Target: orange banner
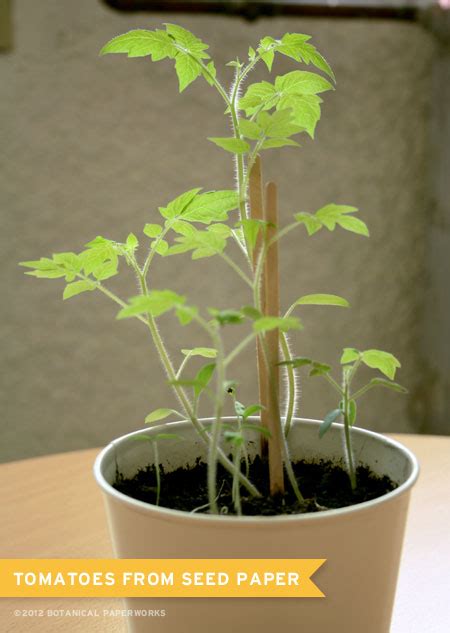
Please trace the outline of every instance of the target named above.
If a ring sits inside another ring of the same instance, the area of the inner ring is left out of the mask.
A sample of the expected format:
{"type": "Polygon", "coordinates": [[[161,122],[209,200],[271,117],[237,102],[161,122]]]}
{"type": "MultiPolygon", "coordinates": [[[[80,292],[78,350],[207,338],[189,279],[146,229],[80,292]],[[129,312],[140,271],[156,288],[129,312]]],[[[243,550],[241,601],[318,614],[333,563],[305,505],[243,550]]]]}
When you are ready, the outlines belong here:
{"type": "Polygon", "coordinates": [[[0,597],[222,597],[299,597],[325,597],[310,577],[323,565],[325,559],[80,559],[0,559],[0,597]]]}

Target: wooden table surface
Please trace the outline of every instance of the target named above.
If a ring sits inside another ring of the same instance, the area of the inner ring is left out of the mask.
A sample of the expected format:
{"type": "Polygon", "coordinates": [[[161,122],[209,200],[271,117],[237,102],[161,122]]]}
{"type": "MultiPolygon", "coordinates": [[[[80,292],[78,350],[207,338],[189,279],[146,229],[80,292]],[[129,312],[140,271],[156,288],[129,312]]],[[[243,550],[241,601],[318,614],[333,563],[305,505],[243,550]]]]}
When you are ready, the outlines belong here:
{"type": "MultiPolygon", "coordinates": [[[[0,525],[0,558],[112,558],[101,494],[92,477],[92,465],[98,450],[87,450],[37,458],[0,465],[0,498],[2,510],[0,525]]],[[[421,464],[421,476],[413,492],[402,562],[401,572],[391,633],[446,633],[450,628],[450,437],[402,435],[394,437],[415,452],[421,464]]],[[[0,631],[9,633],[36,632],[92,633],[96,632],[125,633],[125,621],[121,615],[103,615],[104,610],[122,609],[120,601],[115,599],[0,599],[0,631]],[[98,610],[99,616],[51,616],[15,615],[14,610],[25,611],[40,610],[98,610]]]]}

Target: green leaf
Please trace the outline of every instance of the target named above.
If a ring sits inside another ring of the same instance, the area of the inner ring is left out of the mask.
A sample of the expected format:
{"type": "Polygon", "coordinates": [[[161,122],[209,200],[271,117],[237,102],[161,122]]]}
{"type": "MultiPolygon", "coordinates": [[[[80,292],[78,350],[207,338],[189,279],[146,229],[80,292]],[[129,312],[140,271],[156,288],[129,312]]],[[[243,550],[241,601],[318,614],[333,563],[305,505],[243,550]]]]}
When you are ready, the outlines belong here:
{"type": "Polygon", "coordinates": [[[289,109],[282,110],[279,110],[271,114],[263,111],[258,115],[257,120],[258,124],[261,128],[265,136],[269,138],[285,138],[303,131],[301,127],[293,123],[293,112],[289,109]]]}
{"type": "Polygon", "coordinates": [[[408,389],[407,389],[398,383],[388,380],[381,378],[374,378],[369,381],[369,386],[382,386],[390,389],[397,392],[402,393],[408,393],[408,389]]]}
{"type": "Polygon", "coordinates": [[[301,224],[304,224],[306,229],[309,236],[311,236],[317,232],[322,228],[322,223],[313,215],[309,213],[305,212],[301,212],[294,215],[295,220],[301,224]]]}
{"type": "Polygon", "coordinates": [[[258,45],[257,51],[269,70],[269,72],[271,71],[275,53],[275,46],[277,42],[273,37],[267,36],[260,40],[259,47],[258,45]]]}
{"type": "Polygon", "coordinates": [[[331,427],[334,422],[340,417],[341,413],[341,409],[335,409],[328,413],[325,417],[319,428],[319,437],[322,438],[325,434],[331,427]]]}
{"type": "Polygon", "coordinates": [[[360,358],[360,353],[357,349],[353,348],[344,348],[340,361],[341,364],[345,364],[352,363],[360,358]]]}
{"type": "Polygon", "coordinates": [[[169,220],[176,218],[181,215],[190,203],[197,195],[201,190],[201,188],[195,188],[182,194],[169,203],[166,207],[160,207],[159,210],[163,217],[169,220]]]}
{"type": "Polygon", "coordinates": [[[150,424],[168,417],[174,413],[177,413],[173,409],[167,408],[158,408],[151,413],[146,416],[145,421],[146,424],[150,424]]]}
{"type": "Polygon", "coordinates": [[[210,56],[204,52],[209,48],[209,46],[188,30],[178,25],[170,23],[165,23],[166,31],[184,50],[189,52],[195,57],[199,59],[206,59],[210,56]]]}
{"type": "MultiPolygon", "coordinates": [[[[243,412],[242,413],[242,418],[245,420],[253,415],[262,411],[264,407],[258,404],[254,404],[256,405],[251,405],[245,408],[243,412]]],[[[254,425],[252,425],[252,428],[254,428],[254,425]]]]}
{"type": "Polygon", "coordinates": [[[293,123],[305,129],[312,139],[314,138],[315,128],[321,116],[320,104],[322,100],[316,95],[295,95],[290,95],[282,96],[277,103],[277,108],[284,109],[291,109],[293,117],[293,123]]]}
{"type": "Polygon", "coordinates": [[[226,220],[228,212],[237,208],[239,202],[237,193],[233,190],[222,190],[209,192],[194,196],[181,213],[183,220],[191,222],[197,222],[207,224],[214,222],[226,220]]]}
{"type": "Polygon", "coordinates": [[[387,376],[392,381],[395,377],[396,369],[402,366],[396,357],[390,353],[375,349],[370,349],[361,353],[361,359],[367,366],[373,369],[377,369],[387,376]]]}
{"type": "Polygon", "coordinates": [[[333,231],[337,223],[348,214],[355,213],[357,210],[357,208],[351,206],[345,205],[339,205],[332,203],[323,207],[316,212],[315,216],[328,230],[333,231]]]}
{"type": "Polygon", "coordinates": [[[184,438],[178,434],[168,433],[159,433],[154,436],[154,440],[156,441],[163,440],[183,440],[184,438]]]}
{"type": "Polygon", "coordinates": [[[245,306],[241,308],[241,313],[246,317],[252,320],[256,320],[261,318],[263,316],[261,312],[253,306],[249,305],[250,306],[245,306]]]}
{"type": "Polygon", "coordinates": [[[178,53],[175,60],[175,68],[179,82],[179,93],[183,92],[196,78],[202,74],[202,69],[198,61],[185,54],[178,53]]]}
{"type": "Polygon", "coordinates": [[[252,84],[248,87],[246,92],[239,102],[239,108],[245,111],[247,115],[253,114],[258,109],[262,106],[265,109],[269,109],[275,105],[277,96],[277,93],[274,86],[270,83],[266,81],[256,83],[252,84]]]}
{"type": "Polygon", "coordinates": [[[98,281],[102,281],[110,278],[111,277],[116,275],[118,271],[118,265],[117,260],[111,260],[97,266],[93,271],[93,275],[98,281]]]}
{"type": "Polygon", "coordinates": [[[262,149],[268,149],[279,148],[287,146],[291,146],[300,147],[300,144],[290,139],[284,138],[272,138],[265,141],[262,145],[262,149]]]}
{"type": "Polygon", "coordinates": [[[352,399],[349,402],[349,414],[348,419],[350,426],[353,426],[356,420],[357,410],[356,400],[352,399]]]}
{"type": "Polygon", "coordinates": [[[254,331],[258,333],[266,332],[271,330],[278,329],[283,332],[286,332],[293,329],[299,330],[303,328],[301,322],[298,318],[292,317],[279,317],[263,316],[255,321],[253,324],[254,331]]]}
{"type": "Polygon", "coordinates": [[[259,425],[258,425],[251,422],[249,423],[244,423],[241,428],[247,429],[258,432],[265,437],[269,438],[269,440],[272,436],[271,432],[266,427],[259,425]]]}
{"type": "Polygon", "coordinates": [[[216,69],[213,61],[211,61],[206,65],[207,73],[206,71],[202,69],[202,73],[209,85],[213,86],[214,84],[214,80],[216,77],[216,69]]]}
{"type": "Polygon", "coordinates": [[[172,40],[167,33],[161,30],[150,31],[139,29],[118,36],[109,41],[100,51],[100,55],[112,53],[126,53],[130,58],[135,57],[142,57],[151,55],[153,61],[158,61],[168,57],[172,58],[176,55],[177,51],[172,40]]]}
{"type": "Polygon", "coordinates": [[[63,299],[65,300],[77,295],[86,291],[90,291],[95,290],[96,286],[94,282],[81,280],[71,283],[69,283],[64,290],[63,299]]]}
{"type": "Polygon", "coordinates": [[[326,60],[317,50],[313,45],[307,42],[311,37],[300,34],[294,34],[286,33],[281,40],[281,46],[277,47],[279,52],[298,61],[302,61],[306,64],[312,63],[315,67],[324,72],[334,81],[335,81],[334,73],[326,60]]]}
{"type": "Polygon", "coordinates": [[[59,266],[63,266],[66,270],[77,273],[81,271],[82,267],[82,262],[81,258],[77,255],[68,251],[67,253],[61,253],[53,255],[53,261],[59,266]]]}
{"type": "Polygon", "coordinates": [[[243,314],[239,311],[233,310],[218,310],[211,307],[208,311],[218,323],[222,326],[230,324],[238,324],[242,322],[245,318],[243,314]]]}
{"type": "Polygon", "coordinates": [[[313,364],[314,361],[312,359],[305,357],[297,357],[287,361],[283,361],[278,364],[281,366],[291,366],[294,368],[302,367],[303,366],[313,364]]]}
{"type": "Polygon", "coordinates": [[[154,238],[161,234],[162,230],[163,230],[161,226],[158,224],[151,224],[147,223],[144,227],[143,232],[145,235],[151,238],[154,238]]]}
{"type": "Polygon", "coordinates": [[[322,375],[327,374],[331,371],[331,367],[329,365],[322,363],[317,362],[313,362],[313,367],[308,375],[313,376],[318,376],[322,375]]]}
{"type": "Polygon", "coordinates": [[[250,145],[245,141],[241,139],[237,139],[233,137],[208,137],[208,140],[212,141],[213,143],[229,152],[236,154],[243,154],[247,153],[250,149],[250,145]]]}
{"type": "Polygon", "coordinates": [[[217,354],[217,350],[213,348],[203,347],[199,347],[191,349],[182,349],[181,351],[184,355],[189,356],[199,356],[207,358],[216,358],[217,354]]]}
{"type": "Polygon", "coordinates": [[[246,138],[253,140],[257,140],[261,137],[262,133],[261,129],[257,123],[253,121],[245,119],[241,119],[239,122],[239,126],[241,134],[246,138]]]}
{"type": "Polygon", "coordinates": [[[120,319],[132,317],[147,313],[155,317],[167,312],[176,307],[182,305],[185,301],[185,297],[181,296],[174,292],[169,290],[151,290],[148,295],[141,295],[133,297],[129,300],[129,305],[122,309],[117,315],[117,319],[120,319]]]}
{"type": "Polygon", "coordinates": [[[216,366],[215,363],[210,363],[203,366],[197,374],[194,380],[195,384],[194,389],[194,395],[198,398],[201,392],[206,389],[209,383],[210,382],[216,366]]]}
{"type": "Polygon", "coordinates": [[[138,238],[132,233],[130,233],[127,238],[126,243],[127,248],[134,251],[138,246],[139,244],[138,238]]]}
{"type": "Polygon", "coordinates": [[[339,296],[332,294],[311,294],[300,297],[293,305],[324,305],[345,307],[349,307],[349,304],[347,300],[339,296]]]}
{"type": "Polygon", "coordinates": [[[252,253],[256,245],[259,233],[263,229],[267,226],[267,222],[258,219],[248,218],[249,219],[244,219],[240,222],[245,238],[246,242],[250,247],[252,253]]]}
{"type": "Polygon", "coordinates": [[[330,90],[334,90],[334,87],[328,81],[318,74],[305,71],[300,71],[296,70],[276,78],[275,83],[275,90],[284,94],[290,94],[313,95],[330,90]]]}
{"type": "Polygon", "coordinates": [[[365,236],[369,236],[369,231],[367,225],[361,220],[357,218],[349,216],[341,216],[336,222],[343,228],[351,232],[365,236]]]}
{"type": "Polygon", "coordinates": [[[176,307],[176,315],[181,325],[186,325],[192,322],[192,321],[198,313],[198,307],[193,306],[180,305],[176,307]]]}

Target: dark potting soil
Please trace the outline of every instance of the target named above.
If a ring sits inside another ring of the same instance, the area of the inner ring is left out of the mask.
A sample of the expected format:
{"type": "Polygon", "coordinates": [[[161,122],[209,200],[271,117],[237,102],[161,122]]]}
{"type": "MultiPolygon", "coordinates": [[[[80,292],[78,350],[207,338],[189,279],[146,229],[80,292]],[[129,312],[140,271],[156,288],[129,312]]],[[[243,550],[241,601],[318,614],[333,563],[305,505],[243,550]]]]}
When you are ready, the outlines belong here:
{"type": "MultiPolygon", "coordinates": [[[[316,512],[353,505],[379,497],[396,488],[396,484],[387,476],[379,477],[366,467],[360,466],[357,470],[357,490],[352,492],[347,473],[342,466],[330,461],[307,462],[301,461],[292,464],[295,474],[305,501],[299,504],[290,487],[286,477],[286,495],[270,496],[268,486],[268,463],[257,456],[250,466],[250,479],[263,495],[262,498],[251,497],[241,486],[242,515],[262,516],[316,512]]],[[[160,506],[188,512],[208,513],[207,472],[206,464],[199,461],[195,466],[182,468],[166,473],[161,466],[161,483],[160,506]]],[[[143,469],[139,470],[134,477],[127,479],[118,472],[114,486],[117,490],[135,499],[152,504],[156,503],[156,479],[154,466],[150,465],[143,469]]],[[[219,464],[217,480],[218,498],[217,503],[222,514],[235,514],[231,493],[231,476],[219,464]]]]}

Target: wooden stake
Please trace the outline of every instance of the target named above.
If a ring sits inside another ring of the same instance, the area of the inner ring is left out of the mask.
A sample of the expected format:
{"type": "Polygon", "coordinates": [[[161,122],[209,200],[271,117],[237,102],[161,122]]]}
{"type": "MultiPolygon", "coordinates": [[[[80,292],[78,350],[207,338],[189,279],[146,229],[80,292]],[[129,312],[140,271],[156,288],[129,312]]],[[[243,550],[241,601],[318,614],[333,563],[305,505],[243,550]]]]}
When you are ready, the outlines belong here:
{"type": "MultiPolygon", "coordinates": [[[[271,494],[284,493],[284,476],[282,442],[283,442],[279,406],[279,333],[278,328],[267,332],[265,336],[267,363],[267,426],[271,434],[269,441],[269,455],[270,489],[271,494]]],[[[279,284],[278,253],[278,243],[274,242],[268,249],[265,265],[264,275],[265,293],[265,315],[277,317],[280,315],[279,284]]],[[[266,238],[268,243],[276,235],[278,223],[277,190],[275,183],[271,182],[266,184],[265,193],[264,218],[268,224],[266,238]]]]}
{"type": "MultiPolygon", "coordinates": [[[[260,220],[264,220],[264,208],[261,163],[258,155],[251,170],[249,180],[250,214],[251,219],[260,220]]],[[[261,412],[261,425],[268,428],[268,382],[267,369],[261,344],[258,338],[257,343],[257,359],[258,373],[259,395],[259,402],[263,408],[261,412]]],[[[253,267],[255,269],[262,246],[262,236],[260,232],[253,254],[253,267]]],[[[261,435],[261,452],[262,456],[267,456],[268,452],[268,439],[261,435]]],[[[262,280],[261,289],[261,310],[265,314],[265,284],[262,280]]]]}

